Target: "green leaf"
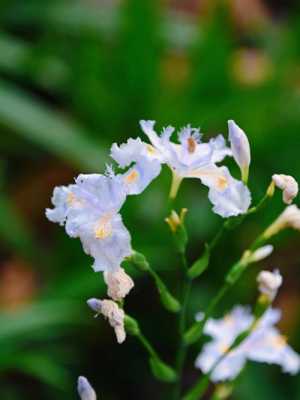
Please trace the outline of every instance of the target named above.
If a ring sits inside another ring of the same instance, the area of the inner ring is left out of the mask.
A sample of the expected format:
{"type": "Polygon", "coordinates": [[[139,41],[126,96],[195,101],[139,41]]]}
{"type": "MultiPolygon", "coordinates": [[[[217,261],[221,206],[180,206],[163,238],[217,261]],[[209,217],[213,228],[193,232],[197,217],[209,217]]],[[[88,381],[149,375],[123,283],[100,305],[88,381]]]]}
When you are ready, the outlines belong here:
{"type": "Polygon", "coordinates": [[[99,171],[105,163],[107,157],[100,145],[87,139],[88,134],[74,122],[57,112],[49,108],[40,101],[36,100],[31,96],[13,86],[0,81],[0,122],[6,125],[20,135],[42,147],[47,151],[51,152],[74,165],[92,171],[99,171]]]}
{"type": "Polygon", "coordinates": [[[34,242],[33,234],[30,231],[29,227],[25,223],[22,218],[15,209],[12,203],[13,202],[2,193],[0,196],[0,236],[3,241],[8,244],[8,246],[24,255],[28,257],[32,257],[36,250],[37,246],[34,242]]]}
{"type": "Polygon", "coordinates": [[[38,353],[22,353],[10,358],[10,363],[6,367],[21,371],[21,372],[37,378],[42,382],[46,384],[54,387],[61,390],[66,390],[66,383],[71,381],[71,377],[67,370],[57,361],[53,360],[49,354],[44,354],[40,352],[38,353]]]}

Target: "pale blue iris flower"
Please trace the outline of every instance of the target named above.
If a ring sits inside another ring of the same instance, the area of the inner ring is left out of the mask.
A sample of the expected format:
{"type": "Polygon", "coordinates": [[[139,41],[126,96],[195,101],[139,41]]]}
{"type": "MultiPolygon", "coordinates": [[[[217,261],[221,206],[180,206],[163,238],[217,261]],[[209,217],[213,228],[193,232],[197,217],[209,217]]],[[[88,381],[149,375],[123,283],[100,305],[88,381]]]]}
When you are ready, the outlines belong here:
{"type": "MultiPolygon", "coordinates": [[[[241,345],[227,354],[212,372],[211,379],[215,382],[234,379],[240,372],[248,360],[280,365],[283,371],[287,373],[294,374],[298,373],[300,369],[300,356],[287,344],[285,339],[274,325],[279,321],[281,314],[279,310],[270,308],[266,312],[253,331],[244,341],[241,345]]],[[[214,339],[205,345],[195,364],[197,368],[201,369],[203,373],[208,373],[214,365],[228,350],[237,336],[248,328],[254,319],[248,307],[237,306],[231,312],[222,319],[216,320],[211,318],[206,324],[204,330],[205,334],[209,335],[214,339]]]]}
{"type": "Polygon", "coordinates": [[[97,271],[112,270],[117,270],[124,258],[131,254],[131,240],[130,235],[123,223],[119,211],[123,204],[126,198],[126,191],[124,186],[120,185],[119,181],[113,177],[96,174],[91,174],[87,175],[79,175],[75,181],[75,184],[64,187],[55,188],[52,200],[55,209],[47,209],[46,214],[49,220],[56,222],[62,225],[65,224],[65,229],[69,236],[76,238],[80,238],[85,252],[94,258],[93,270],[97,271]]]}

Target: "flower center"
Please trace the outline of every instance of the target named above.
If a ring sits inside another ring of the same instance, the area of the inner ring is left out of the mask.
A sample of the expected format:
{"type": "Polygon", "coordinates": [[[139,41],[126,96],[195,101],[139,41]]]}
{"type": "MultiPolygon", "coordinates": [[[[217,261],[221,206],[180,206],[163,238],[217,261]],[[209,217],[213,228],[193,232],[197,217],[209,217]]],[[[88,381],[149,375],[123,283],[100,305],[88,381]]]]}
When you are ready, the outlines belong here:
{"type": "Polygon", "coordinates": [[[67,205],[71,207],[71,206],[75,207],[76,206],[81,206],[82,204],[82,200],[80,200],[73,194],[75,193],[69,192],[67,196],[66,203],[67,201],[67,205]]]}
{"type": "Polygon", "coordinates": [[[286,344],[287,342],[287,338],[285,336],[281,335],[278,336],[272,339],[272,343],[275,347],[275,348],[279,349],[283,348],[286,344]]]}
{"type": "Polygon", "coordinates": [[[130,184],[131,184],[137,181],[137,180],[139,176],[138,172],[136,170],[132,170],[124,179],[125,183],[130,184]]]}
{"type": "Polygon", "coordinates": [[[193,137],[189,137],[187,140],[188,150],[188,152],[192,154],[193,153],[195,152],[197,143],[196,142],[194,138],[193,137]]]}
{"type": "Polygon", "coordinates": [[[226,189],[228,186],[228,182],[226,178],[224,177],[218,177],[217,180],[217,184],[216,184],[219,189],[222,190],[226,189]]]}
{"type": "Polygon", "coordinates": [[[96,226],[95,231],[95,237],[102,240],[107,238],[111,236],[112,234],[112,230],[111,217],[109,216],[105,216],[101,218],[96,226]]]}
{"type": "Polygon", "coordinates": [[[155,148],[151,145],[149,143],[147,146],[147,151],[149,155],[154,155],[156,152],[155,148]]]}

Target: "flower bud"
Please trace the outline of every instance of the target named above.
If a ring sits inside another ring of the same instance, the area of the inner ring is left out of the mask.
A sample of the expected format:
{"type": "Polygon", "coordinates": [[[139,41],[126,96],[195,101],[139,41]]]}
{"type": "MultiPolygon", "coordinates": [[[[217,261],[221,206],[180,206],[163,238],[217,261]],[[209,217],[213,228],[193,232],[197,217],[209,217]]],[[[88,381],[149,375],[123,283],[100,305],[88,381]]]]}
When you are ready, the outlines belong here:
{"type": "Polygon", "coordinates": [[[273,246],[271,245],[265,245],[252,252],[247,256],[246,256],[248,264],[261,261],[262,260],[268,257],[273,251],[273,246]]]}
{"type": "Polygon", "coordinates": [[[172,210],[170,216],[166,218],[165,219],[166,223],[168,224],[170,228],[173,233],[177,233],[176,232],[180,226],[181,225],[183,225],[185,217],[186,214],[188,210],[186,208],[182,208],[179,216],[175,210],[172,210]]]}
{"type": "Polygon", "coordinates": [[[134,286],[134,283],[130,276],[121,268],[117,269],[119,270],[113,272],[109,271],[104,271],[104,280],[108,287],[107,295],[116,301],[120,301],[126,297],[126,296],[134,286]]]}
{"type": "Polygon", "coordinates": [[[170,216],[165,219],[166,222],[169,226],[173,234],[175,244],[177,248],[180,253],[184,253],[188,240],[188,238],[184,223],[185,216],[188,210],[186,208],[182,208],[179,216],[176,211],[172,210],[170,216]]]}
{"type": "Polygon", "coordinates": [[[233,156],[236,162],[240,168],[242,175],[242,180],[246,183],[248,179],[249,168],[251,160],[250,147],[248,139],[244,131],[232,120],[228,120],[229,136],[229,140],[231,144],[231,148],[233,156]]]}
{"type": "Polygon", "coordinates": [[[287,207],[286,208],[273,223],[267,228],[263,234],[263,239],[267,239],[274,235],[278,233],[282,230],[288,228],[292,228],[296,230],[300,231],[300,209],[295,205],[291,205],[287,207]]]}
{"type": "Polygon", "coordinates": [[[283,202],[287,204],[291,204],[294,198],[297,196],[298,192],[298,184],[296,180],[291,176],[282,174],[275,174],[271,177],[273,181],[276,186],[277,187],[283,191],[283,202]]]}
{"type": "Polygon", "coordinates": [[[272,302],[276,296],[279,288],[282,284],[283,279],[279,271],[277,270],[272,271],[274,272],[268,271],[261,271],[257,277],[257,281],[259,285],[259,290],[262,294],[266,295],[270,302],[272,302]]]}
{"type": "Polygon", "coordinates": [[[102,304],[101,300],[99,300],[95,298],[92,298],[88,300],[87,299],[87,303],[90,308],[97,313],[96,315],[100,314],[101,312],[101,302],[102,304]]]}
{"type": "Polygon", "coordinates": [[[122,309],[118,307],[117,303],[111,300],[100,300],[93,298],[87,301],[87,303],[91,309],[97,312],[97,314],[101,314],[108,319],[110,325],[114,328],[118,343],[123,343],[126,338],[126,333],[124,327],[124,320],[125,314],[122,309]]]}
{"type": "Polygon", "coordinates": [[[97,397],[95,392],[94,390],[87,379],[85,377],[81,376],[78,379],[78,381],[77,390],[81,400],[96,400],[97,397]]]}

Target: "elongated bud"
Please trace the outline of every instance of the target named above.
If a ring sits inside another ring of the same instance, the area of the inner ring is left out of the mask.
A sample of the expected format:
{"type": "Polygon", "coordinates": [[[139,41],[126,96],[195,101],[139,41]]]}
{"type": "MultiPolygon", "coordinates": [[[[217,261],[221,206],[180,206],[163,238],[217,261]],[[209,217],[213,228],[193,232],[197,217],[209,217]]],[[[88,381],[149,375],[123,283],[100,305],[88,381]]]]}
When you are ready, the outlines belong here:
{"type": "Polygon", "coordinates": [[[121,268],[117,269],[119,270],[113,272],[107,271],[104,272],[104,280],[108,287],[108,291],[107,293],[109,297],[116,301],[120,301],[126,297],[126,296],[134,286],[134,283],[130,276],[121,268]]]}
{"type": "Polygon", "coordinates": [[[210,256],[210,250],[208,245],[206,245],[205,250],[202,256],[192,265],[188,271],[188,277],[192,279],[194,279],[198,277],[205,271],[209,264],[210,256]]]}
{"type": "Polygon", "coordinates": [[[273,247],[272,245],[266,245],[259,248],[253,252],[250,252],[248,256],[246,255],[245,254],[245,259],[246,259],[248,264],[261,261],[262,260],[266,258],[272,253],[274,248],[273,247]]]}
{"type": "Polygon", "coordinates": [[[185,251],[188,240],[188,238],[186,230],[184,223],[185,217],[188,210],[186,208],[182,208],[179,216],[176,211],[172,210],[170,216],[165,219],[166,222],[169,226],[174,238],[174,240],[176,247],[180,253],[184,253],[185,251]]]}
{"type": "Polygon", "coordinates": [[[241,171],[243,183],[247,183],[248,179],[249,168],[251,160],[250,147],[248,139],[245,133],[233,120],[228,120],[229,135],[229,139],[231,144],[231,148],[233,156],[241,171]]]}
{"type": "Polygon", "coordinates": [[[166,382],[171,382],[169,383],[176,381],[177,377],[176,373],[173,368],[172,368],[157,358],[153,357],[149,359],[150,367],[154,376],[159,380],[166,382]]]}
{"type": "Polygon", "coordinates": [[[273,301],[277,294],[279,288],[282,284],[283,279],[279,271],[280,270],[274,270],[273,272],[269,271],[261,271],[258,276],[257,280],[259,287],[259,291],[264,295],[266,295],[270,303],[273,301]]]}
{"type": "Polygon", "coordinates": [[[288,228],[292,228],[296,230],[300,231],[300,209],[295,205],[291,205],[287,207],[286,208],[279,216],[265,231],[262,235],[264,239],[268,239],[273,236],[280,232],[282,230],[288,228]]]}
{"type": "Polygon", "coordinates": [[[77,390],[81,400],[96,400],[97,398],[96,394],[93,388],[85,377],[81,376],[78,379],[77,390]]]}
{"type": "Polygon", "coordinates": [[[143,254],[136,251],[133,251],[131,256],[127,258],[129,262],[130,262],[138,269],[142,271],[148,271],[150,267],[148,262],[146,258],[143,254]]]}
{"type": "Polygon", "coordinates": [[[291,176],[282,174],[276,174],[271,177],[273,181],[276,186],[277,187],[283,191],[283,202],[286,204],[291,204],[293,200],[297,195],[299,190],[297,181],[291,176]]]}

